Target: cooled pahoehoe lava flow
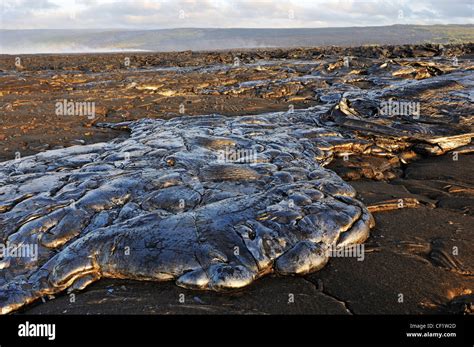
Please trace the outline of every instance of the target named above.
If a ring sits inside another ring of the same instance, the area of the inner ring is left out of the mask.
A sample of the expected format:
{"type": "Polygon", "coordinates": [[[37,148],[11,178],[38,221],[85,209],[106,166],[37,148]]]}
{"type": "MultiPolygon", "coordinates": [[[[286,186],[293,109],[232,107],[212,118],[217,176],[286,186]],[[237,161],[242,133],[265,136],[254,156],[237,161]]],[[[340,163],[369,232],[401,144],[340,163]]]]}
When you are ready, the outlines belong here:
{"type": "Polygon", "coordinates": [[[1,217],[2,239],[17,244],[38,243],[40,248],[38,259],[13,258],[2,260],[1,311],[9,312],[45,294],[52,294],[68,288],[82,288],[101,277],[109,277],[160,280],[176,279],[178,286],[217,290],[246,286],[261,275],[274,269],[282,274],[305,273],[320,269],[327,262],[326,247],[336,243],[340,245],[365,241],[373,222],[367,209],[355,199],[355,191],[334,173],[321,167],[331,155],[330,151],[319,149],[311,140],[314,135],[322,138],[336,134],[315,126],[314,111],[295,114],[279,114],[231,119],[220,116],[186,117],[170,121],[145,120],[130,124],[132,134],[128,140],[65,149],[5,163],[1,166],[2,194],[1,217]],[[221,150],[229,148],[256,151],[251,163],[223,161],[221,150]]]}
{"type": "MultiPolygon", "coordinates": [[[[471,143],[473,123],[460,116],[448,124],[440,117],[434,122],[409,120],[403,116],[373,116],[373,112],[382,99],[397,93],[397,88],[388,88],[377,94],[360,90],[350,90],[335,104],[320,105],[307,109],[230,118],[219,115],[181,117],[169,120],[144,120],[102,126],[130,129],[130,137],[108,142],[48,151],[32,156],[0,163],[0,243],[18,246],[38,245],[38,257],[3,256],[0,263],[0,312],[9,313],[44,296],[68,290],[79,290],[102,277],[160,281],[175,280],[178,286],[219,291],[243,287],[260,277],[273,271],[283,275],[304,274],[321,269],[328,262],[328,249],[365,242],[375,222],[366,206],[357,199],[355,190],[338,175],[325,167],[335,158],[350,155],[391,158],[407,158],[407,153],[440,154],[471,143]]],[[[446,85],[452,82],[444,76],[430,80],[403,81],[404,93],[446,85]]],[[[472,87],[472,77],[461,74],[451,77],[466,88],[472,87]]],[[[459,93],[458,97],[468,104],[470,95],[459,93]]]]}

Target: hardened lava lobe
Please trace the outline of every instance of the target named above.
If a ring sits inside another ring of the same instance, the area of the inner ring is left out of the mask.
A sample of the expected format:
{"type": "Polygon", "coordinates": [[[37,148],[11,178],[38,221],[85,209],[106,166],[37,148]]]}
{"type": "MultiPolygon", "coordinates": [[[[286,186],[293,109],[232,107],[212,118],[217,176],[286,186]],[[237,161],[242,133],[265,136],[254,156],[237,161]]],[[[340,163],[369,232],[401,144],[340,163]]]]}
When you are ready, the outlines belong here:
{"type": "MultiPolygon", "coordinates": [[[[177,75],[169,75],[166,83],[154,80],[149,71],[130,71],[108,86],[109,103],[121,91],[120,106],[131,112],[135,107],[129,96],[148,96],[147,102],[176,91],[179,97],[190,93],[204,100],[210,95],[218,95],[247,110],[245,100],[249,98],[266,107],[276,100],[286,103],[304,99],[318,105],[310,109],[231,118],[216,115],[102,125],[130,129],[130,137],[97,144],[71,147],[0,163],[0,245],[16,249],[37,249],[37,253],[19,257],[12,253],[0,255],[0,313],[9,313],[39,298],[66,290],[79,290],[102,277],[153,280],[174,280],[183,287],[218,291],[246,286],[259,277],[273,271],[283,275],[304,274],[319,270],[328,262],[329,249],[365,242],[374,223],[366,207],[356,199],[354,189],[342,180],[360,179],[390,180],[403,175],[404,166],[422,156],[473,152],[474,121],[472,104],[474,80],[472,60],[468,58],[473,45],[446,51],[430,48],[418,59],[414,50],[376,48],[378,58],[353,57],[346,60],[339,54],[315,56],[311,51],[301,51],[308,64],[295,61],[292,68],[281,69],[281,60],[275,64],[205,67],[197,69],[207,82],[183,92],[182,79],[172,84],[174,89],[165,89],[177,75]],[[238,75],[255,77],[255,68],[262,80],[240,83],[238,75]],[[453,54],[466,54],[453,62],[453,54]],[[211,74],[225,72],[217,79],[211,74]],[[125,80],[134,82],[122,88],[125,80]]],[[[87,98],[100,98],[103,75],[95,74],[81,83],[83,76],[53,78],[57,83],[43,82],[50,70],[35,77],[24,75],[37,92],[36,100],[30,90],[18,92],[17,73],[5,77],[5,98],[24,95],[18,104],[50,105],[44,98],[57,89],[37,89],[37,85],[77,91],[87,90],[87,98]],[[98,93],[88,94],[94,84],[98,93]]],[[[183,70],[185,84],[193,84],[196,77],[183,70]]]]}
{"type": "Polygon", "coordinates": [[[2,313],[8,313],[43,296],[68,290],[81,289],[102,277],[153,280],[175,280],[178,285],[188,288],[222,290],[244,287],[262,275],[274,271],[284,275],[309,273],[321,269],[328,260],[328,247],[362,243],[368,236],[374,221],[365,206],[355,199],[356,192],[335,173],[323,167],[334,154],[321,139],[344,139],[336,132],[316,125],[318,111],[310,110],[291,113],[277,113],[260,116],[244,116],[231,119],[221,116],[183,117],[169,121],[147,120],[115,125],[131,129],[131,138],[104,143],[55,150],[0,164],[0,241],[18,246],[38,245],[38,257],[4,257],[1,262],[0,307],[2,313]]]}

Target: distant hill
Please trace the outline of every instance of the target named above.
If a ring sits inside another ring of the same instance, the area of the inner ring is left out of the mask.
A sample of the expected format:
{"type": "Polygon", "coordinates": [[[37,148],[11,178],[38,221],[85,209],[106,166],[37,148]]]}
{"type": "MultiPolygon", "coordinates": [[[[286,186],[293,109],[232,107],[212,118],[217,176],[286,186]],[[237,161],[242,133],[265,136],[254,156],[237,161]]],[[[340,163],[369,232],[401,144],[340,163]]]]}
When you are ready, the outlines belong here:
{"type": "Polygon", "coordinates": [[[474,42],[474,25],[437,25],[431,26],[409,25],[395,25],[391,26],[369,27],[325,28],[303,29],[205,29],[195,28],[152,30],[43,30],[0,30],[0,54],[40,53],[67,53],[133,51],[159,51],[210,50],[242,48],[322,46],[332,45],[343,46],[377,45],[390,44],[449,43],[474,42]]]}

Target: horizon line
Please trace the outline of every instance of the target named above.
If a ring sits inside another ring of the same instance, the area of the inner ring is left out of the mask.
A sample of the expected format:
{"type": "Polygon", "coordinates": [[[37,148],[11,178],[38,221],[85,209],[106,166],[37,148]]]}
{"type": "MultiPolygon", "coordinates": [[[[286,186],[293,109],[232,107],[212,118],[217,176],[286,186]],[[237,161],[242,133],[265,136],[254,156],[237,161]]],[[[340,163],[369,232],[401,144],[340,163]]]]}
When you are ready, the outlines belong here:
{"type": "Polygon", "coordinates": [[[38,30],[58,30],[56,31],[65,30],[85,30],[89,31],[100,30],[113,30],[136,31],[170,30],[194,29],[195,30],[210,30],[214,29],[223,30],[233,30],[237,29],[242,30],[291,30],[316,29],[334,29],[357,28],[391,27],[398,26],[422,26],[426,27],[433,26],[474,26],[474,23],[469,23],[461,24],[457,23],[437,24],[398,24],[380,25],[364,25],[324,27],[290,27],[286,28],[278,27],[262,27],[264,28],[256,27],[184,27],[162,28],[90,28],[18,28],[16,29],[0,28],[0,30],[10,31],[31,30],[31,31],[38,30]]]}

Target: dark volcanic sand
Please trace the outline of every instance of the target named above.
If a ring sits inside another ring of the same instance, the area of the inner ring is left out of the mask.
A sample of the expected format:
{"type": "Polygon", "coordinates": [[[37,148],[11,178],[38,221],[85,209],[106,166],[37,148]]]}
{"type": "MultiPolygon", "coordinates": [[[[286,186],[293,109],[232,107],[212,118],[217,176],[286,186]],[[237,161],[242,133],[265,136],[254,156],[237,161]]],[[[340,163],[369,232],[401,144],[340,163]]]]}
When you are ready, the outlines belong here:
{"type": "MultiPolygon", "coordinates": [[[[459,155],[459,161],[453,161],[451,153],[443,156],[422,159],[407,166],[399,177],[388,182],[361,180],[351,182],[367,205],[392,199],[415,198],[421,202],[420,207],[374,213],[376,226],[367,242],[364,262],[348,258],[333,258],[322,271],[303,277],[265,277],[242,290],[227,294],[186,290],[174,284],[117,280],[102,280],[75,294],[75,302],[71,304],[69,295],[60,295],[54,300],[29,306],[23,313],[34,314],[101,314],[260,313],[354,314],[421,313],[473,313],[474,261],[472,242],[474,235],[474,158],[472,154],[459,155]],[[180,294],[185,294],[185,303],[179,303],[180,294]],[[290,293],[294,295],[294,303],[288,303],[290,293]],[[457,247],[459,254],[454,256],[452,247],[457,247]],[[398,302],[403,293],[403,303],[398,302]]],[[[177,58],[177,54],[133,55],[131,70],[116,70],[123,61],[124,55],[64,56],[24,56],[23,79],[0,71],[0,111],[0,160],[12,159],[18,151],[24,156],[60,146],[106,141],[126,133],[93,127],[97,121],[113,122],[146,117],[170,118],[179,115],[179,105],[184,103],[187,114],[221,113],[229,116],[289,109],[289,105],[299,108],[317,104],[321,100],[309,90],[329,87],[316,80],[309,83],[274,83],[267,88],[252,89],[229,93],[219,89],[252,80],[279,80],[304,76],[311,72],[293,62],[275,66],[234,69],[203,74],[199,71],[182,74],[173,71],[153,71],[153,67],[170,66],[191,66],[231,64],[234,55],[229,53],[197,54],[188,53],[177,58]],[[96,118],[91,121],[83,118],[54,116],[54,101],[72,97],[99,100],[96,118]],[[135,80],[144,90],[130,84],[135,80]]],[[[238,56],[246,63],[254,63],[254,59],[319,59],[325,68],[336,60],[324,60],[323,50],[275,50],[258,54],[244,51],[238,56]]],[[[382,55],[375,47],[342,53],[358,55],[362,67],[364,57],[379,57],[381,61],[398,56],[413,56],[414,48],[392,48],[382,55]]],[[[0,69],[6,71],[12,69],[10,56],[1,56],[0,69]]],[[[433,50],[417,47],[417,56],[430,57],[433,50]]]]}

